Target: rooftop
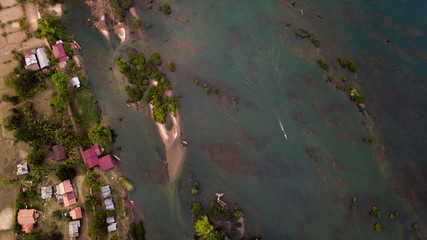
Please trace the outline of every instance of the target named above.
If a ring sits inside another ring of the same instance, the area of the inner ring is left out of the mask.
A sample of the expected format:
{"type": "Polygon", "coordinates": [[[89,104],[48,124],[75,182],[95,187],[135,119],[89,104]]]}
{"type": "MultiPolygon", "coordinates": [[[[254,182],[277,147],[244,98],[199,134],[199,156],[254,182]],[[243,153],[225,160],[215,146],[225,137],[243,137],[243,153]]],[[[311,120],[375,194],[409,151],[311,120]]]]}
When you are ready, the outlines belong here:
{"type": "Polygon", "coordinates": [[[83,217],[82,214],[82,212],[81,207],[78,207],[70,211],[70,214],[73,220],[79,219],[83,217]]]}
{"type": "Polygon", "coordinates": [[[64,62],[68,61],[68,57],[65,52],[62,41],[61,43],[58,43],[52,46],[52,49],[54,57],[59,61],[57,62],[64,62]]]}
{"type": "Polygon", "coordinates": [[[58,144],[52,147],[52,148],[54,155],[55,160],[57,161],[62,160],[66,158],[66,154],[64,149],[62,149],[62,147],[58,144]]]}
{"type": "Polygon", "coordinates": [[[103,157],[98,160],[99,162],[99,163],[101,170],[105,171],[114,167],[114,165],[111,158],[111,155],[107,155],[103,157]]]}

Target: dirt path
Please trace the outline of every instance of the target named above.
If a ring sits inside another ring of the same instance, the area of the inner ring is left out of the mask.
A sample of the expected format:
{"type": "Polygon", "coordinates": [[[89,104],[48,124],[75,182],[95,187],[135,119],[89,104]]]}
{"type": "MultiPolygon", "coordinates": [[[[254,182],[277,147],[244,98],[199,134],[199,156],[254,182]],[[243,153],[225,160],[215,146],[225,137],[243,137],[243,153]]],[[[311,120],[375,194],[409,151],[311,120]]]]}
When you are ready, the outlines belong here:
{"type": "Polygon", "coordinates": [[[31,3],[25,3],[24,6],[25,15],[28,25],[28,31],[31,33],[35,32],[37,28],[37,22],[39,18],[38,17],[37,10],[35,5],[31,3]]]}

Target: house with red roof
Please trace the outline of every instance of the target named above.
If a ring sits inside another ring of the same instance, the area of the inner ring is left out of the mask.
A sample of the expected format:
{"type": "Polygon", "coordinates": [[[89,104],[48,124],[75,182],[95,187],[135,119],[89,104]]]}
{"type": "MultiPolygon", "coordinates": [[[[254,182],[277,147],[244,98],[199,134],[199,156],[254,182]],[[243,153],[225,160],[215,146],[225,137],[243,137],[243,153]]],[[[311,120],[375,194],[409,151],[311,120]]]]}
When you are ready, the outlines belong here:
{"type": "Polygon", "coordinates": [[[114,167],[113,161],[112,160],[111,155],[107,155],[100,158],[98,158],[101,154],[101,152],[99,146],[100,145],[96,145],[91,148],[84,151],[83,153],[83,157],[88,168],[90,169],[96,166],[100,166],[101,170],[105,171],[114,167]]]}
{"type": "Polygon", "coordinates": [[[31,233],[32,229],[33,230],[35,222],[38,217],[38,213],[36,213],[35,209],[20,209],[17,216],[17,220],[18,224],[22,226],[22,231],[26,233],[31,233]]]}
{"type": "Polygon", "coordinates": [[[102,171],[105,171],[114,167],[114,165],[112,161],[111,155],[107,155],[99,159],[99,165],[102,171]]]}
{"type": "Polygon", "coordinates": [[[59,144],[52,147],[52,148],[54,155],[55,160],[58,161],[62,160],[66,158],[66,154],[64,149],[62,149],[62,148],[59,144]]]}
{"type": "Polygon", "coordinates": [[[70,216],[72,217],[72,221],[73,220],[81,219],[83,217],[81,207],[76,207],[78,208],[72,209],[70,212],[70,216]]]}
{"type": "Polygon", "coordinates": [[[52,49],[54,57],[56,58],[59,63],[66,62],[70,59],[69,58],[66,54],[64,49],[62,41],[52,46],[52,49]]]}
{"type": "Polygon", "coordinates": [[[99,145],[96,145],[91,148],[84,151],[83,153],[83,157],[88,168],[90,169],[94,167],[99,165],[98,156],[101,155],[101,152],[99,148],[99,145]]]}
{"type": "Polygon", "coordinates": [[[64,203],[64,205],[65,207],[73,205],[77,203],[77,200],[74,194],[72,185],[70,180],[66,180],[56,186],[57,201],[60,203],[64,203]]]}

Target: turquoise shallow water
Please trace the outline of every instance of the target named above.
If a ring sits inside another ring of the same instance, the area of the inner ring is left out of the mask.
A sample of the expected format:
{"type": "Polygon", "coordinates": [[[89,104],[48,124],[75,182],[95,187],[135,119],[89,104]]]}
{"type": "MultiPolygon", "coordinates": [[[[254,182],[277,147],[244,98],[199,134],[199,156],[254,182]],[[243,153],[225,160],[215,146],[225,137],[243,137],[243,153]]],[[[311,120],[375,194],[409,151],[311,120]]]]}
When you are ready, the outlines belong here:
{"type": "Polygon", "coordinates": [[[427,19],[421,10],[427,7],[424,1],[401,2],[377,1],[299,1],[295,8],[285,1],[218,1],[214,2],[190,1],[171,1],[173,15],[166,17],[156,10],[148,10],[144,1],[135,1],[137,11],[143,23],[150,23],[153,28],[134,31],[130,41],[120,47],[116,38],[109,43],[97,32],[83,23],[90,16],[84,4],[78,1],[66,1],[67,13],[65,20],[71,32],[83,47],[84,62],[94,94],[106,115],[106,120],[118,134],[117,144],[123,148],[119,153],[123,172],[137,186],[130,196],[136,203],[135,214],[145,221],[148,239],[191,239],[193,232],[188,204],[194,201],[202,201],[205,207],[218,191],[225,192],[225,201],[230,205],[237,203],[245,213],[247,235],[261,235],[267,239],[408,239],[425,236],[426,208],[426,164],[424,160],[426,101],[426,69],[427,50],[424,24],[427,19]],[[174,90],[182,95],[180,112],[183,134],[189,142],[180,178],[174,184],[168,181],[164,146],[149,115],[125,107],[124,80],[117,70],[109,71],[107,66],[114,66],[114,59],[125,54],[130,47],[148,55],[151,51],[158,50],[164,61],[173,60],[178,70],[170,76],[174,90]],[[323,58],[335,65],[335,58],[342,55],[356,60],[360,66],[357,75],[341,72],[349,78],[345,84],[355,87],[365,96],[368,117],[360,113],[345,93],[325,81],[326,75],[315,63],[318,58],[323,58]],[[320,49],[315,49],[308,40],[296,39],[294,31],[301,27],[308,29],[320,40],[320,49]],[[207,96],[201,87],[194,86],[194,79],[220,89],[220,94],[207,96]],[[189,193],[192,184],[188,177],[189,172],[200,183],[201,193],[193,198],[189,193]],[[373,204],[383,212],[380,220],[370,217],[368,213],[373,204]],[[401,216],[398,221],[389,221],[388,214],[398,209],[401,216]],[[317,164],[306,152],[308,146],[322,160],[317,164]],[[284,140],[277,120],[283,121],[289,140],[284,140]],[[352,195],[357,195],[356,212],[349,212],[352,195]],[[377,234],[372,227],[376,221],[381,222],[382,232],[377,234]],[[233,95],[237,97],[240,106],[233,107],[230,100],[233,95]],[[373,144],[362,143],[362,137],[373,137],[373,144]],[[410,227],[416,221],[422,230],[415,231],[410,227]],[[368,128],[360,122],[369,118],[368,128]],[[304,17],[300,16],[299,9],[304,9],[304,17]],[[393,40],[390,44],[385,43],[386,38],[393,40]],[[316,14],[325,15],[322,21],[316,14]]]}

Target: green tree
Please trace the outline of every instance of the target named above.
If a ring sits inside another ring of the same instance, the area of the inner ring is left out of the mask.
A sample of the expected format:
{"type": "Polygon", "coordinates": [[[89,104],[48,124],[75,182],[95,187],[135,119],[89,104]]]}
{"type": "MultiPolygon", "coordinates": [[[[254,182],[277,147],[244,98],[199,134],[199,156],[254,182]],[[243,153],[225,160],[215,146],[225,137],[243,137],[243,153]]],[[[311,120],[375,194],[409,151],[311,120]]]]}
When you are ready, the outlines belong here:
{"type": "Polygon", "coordinates": [[[199,183],[197,182],[196,181],[193,185],[192,189],[191,190],[191,194],[194,195],[199,193],[199,183]]]}
{"type": "Polygon", "coordinates": [[[345,58],[341,57],[340,57],[338,58],[337,59],[337,60],[342,68],[346,68],[347,66],[347,62],[345,58]]]}
{"type": "Polygon", "coordinates": [[[36,112],[35,111],[33,107],[33,103],[31,102],[26,102],[23,107],[22,110],[23,114],[28,117],[34,117],[36,112]]]}
{"type": "Polygon", "coordinates": [[[114,234],[110,236],[109,240],[119,240],[119,236],[115,234],[114,234]]]}
{"type": "Polygon", "coordinates": [[[111,137],[111,133],[109,129],[101,122],[96,124],[95,125],[90,131],[89,130],[88,136],[94,144],[99,143],[107,143],[110,141],[111,137]]]}
{"type": "Polygon", "coordinates": [[[76,172],[75,172],[74,168],[67,166],[63,164],[61,164],[57,166],[56,170],[56,174],[57,178],[61,181],[74,178],[76,176],[76,172]]]}
{"type": "Polygon", "coordinates": [[[99,199],[92,195],[88,194],[84,197],[84,203],[87,209],[92,209],[96,207],[97,206],[101,206],[101,201],[99,199]]]}
{"type": "Polygon", "coordinates": [[[166,3],[164,3],[162,7],[162,10],[165,15],[168,15],[172,13],[171,7],[166,3]]]}
{"type": "Polygon", "coordinates": [[[38,76],[35,71],[30,70],[17,67],[11,72],[5,76],[5,85],[14,89],[16,93],[21,99],[25,99],[29,97],[34,93],[33,89],[37,87],[40,80],[38,76]]]}
{"type": "Polygon", "coordinates": [[[40,165],[43,161],[45,157],[45,153],[43,149],[39,147],[33,147],[27,157],[28,163],[34,165],[40,165]]]}
{"type": "Polygon", "coordinates": [[[140,28],[141,25],[141,21],[137,18],[136,17],[133,21],[134,24],[136,28],[140,28]]]}
{"type": "Polygon", "coordinates": [[[324,60],[321,59],[320,58],[317,62],[321,68],[327,71],[329,70],[329,66],[328,65],[324,60]]]}
{"type": "Polygon", "coordinates": [[[131,223],[131,226],[130,224],[131,229],[130,233],[132,238],[132,240],[145,240],[145,229],[142,221],[140,219],[138,223],[131,223]]]}
{"type": "Polygon", "coordinates": [[[219,240],[224,239],[224,237],[221,232],[216,231],[212,225],[208,220],[207,216],[202,216],[201,219],[197,220],[195,224],[195,228],[199,239],[204,240],[219,240]]]}
{"type": "Polygon", "coordinates": [[[99,212],[101,213],[95,213],[92,217],[90,222],[91,226],[89,228],[88,233],[91,238],[97,238],[108,233],[107,230],[107,224],[105,220],[105,216],[106,217],[104,212],[99,212]]]}
{"type": "Polygon", "coordinates": [[[151,58],[155,65],[159,66],[163,63],[162,62],[160,55],[156,52],[152,52],[151,54],[151,58]]]}
{"type": "Polygon", "coordinates": [[[18,128],[19,124],[20,125],[22,117],[22,114],[18,111],[17,110],[12,108],[13,109],[9,109],[10,114],[3,118],[2,121],[2,125],[6,130],[11,131],[14,129],[18,128]]]}
{"type": "Polygon", "coordinates": [[[190,203],[190,207],[192,218],[193,223],[195,223],[200,216],[201,216],[203,212],[203,208],[200,202],[196,202],[191,204],[190,203]]]}
{"type": "Polygon", "coordinates": [[[44,13],[46,14],[43,14],[42,18],[38,20],[38,28],[35,33],[36,38],[46,38],[49,43],[53,43],[60,39],[64,40],[68,40],[68,37],[65,30],[65,26],[64,26],[60,17],[48,13],[44,13]]]}
{"type": "Polygon", "coordinates": [[[348,63],[348,68],[350,72],[356,72],[358,70],[357,63],[353,60],[349,60],[348,63]]]}
{"type": "Polygon", "coordinates": [[[84,182],[85,186],[86,186],[91,189],[95,190],[100,188],[102,185],[99,174],[98,174],[92,170],[87,172],[84,182]]]}

